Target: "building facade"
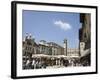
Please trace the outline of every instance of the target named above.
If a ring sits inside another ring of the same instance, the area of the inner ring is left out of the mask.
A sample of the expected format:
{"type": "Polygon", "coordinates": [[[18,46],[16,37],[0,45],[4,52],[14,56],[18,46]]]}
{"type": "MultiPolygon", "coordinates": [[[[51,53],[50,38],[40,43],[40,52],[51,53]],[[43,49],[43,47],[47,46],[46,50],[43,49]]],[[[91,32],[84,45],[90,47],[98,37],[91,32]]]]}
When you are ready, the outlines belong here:
{"type": "Polygon", "coordinates": [[[40,40],[40,42],[38,43],[36,43],[34,38],[32,38],[32,36],[27,34],[25,37],[25,38],[22,45],[23,47],[23,51],[22,49],[23,53],[22,52],[23,56],[23,69],[27,69],[30,68],[31,70],[32,66],[32,61],[36,60],[34,61],[37,62],[41,62],[41,64],[45,64],[44,63],[50,66],[56,65],[57,67],[57,65],[62,66],[60,65],[67,66],[68,66],[69,62],[70,63],[70,67],[73,63],[74,62],[75,64],[76,58],[79,58],[79,49],[75,48],[68,48],[67,44],[67,40],[65,38],[64,41],[63,45],[65,46],[60,46],[60,45],[54,42],[47,42],[44,40],[40,40]],[[28,65],[28,66],[25,65],[29,64],[28,65]],[[36,58],[38,59],[33,59],[36,58]],[[30,65],[31,63],[31,67],[30,65]],[[34,57],[35,56],[37,57],[34,57]],[[41,57],[38,57],[39,56],[41,57]],[[43,57],[44,56],[46,57],[43,57]]]}
{"type": "Polygon", "coordinates": [[[23,55],[27,56],[28,55],[32,56],[30,55],[34,54],[38,54],[53,55],[58,55],[73,56],[78,56],[79,54],[79,50],[77,49],[72,48],[74,49],[71,48],[68,48],[67,44],[67,40],[65,38],[64,40],[64,44],[63,42],[64,46],[63,47],[54,42],[46,42],[45,40],[41,40],[38,44],[36,43],[34,37],[33,39],[31,35],[27,35],[25,38],[25,40],[23,42],[23,55]]]}
{"type": "Polygon", "coordinates": [[[52,55],[64,55],[64,48],[56,43],[52,42],[46,42],[45,40],[41,40],[38,44],[36,43],[34,38],[31,37],[31,35],[27,35],[25,38],[25,40],[23,42],[23,56],[29,56],[30,55],[31,56],[33,54],[39,54],[52,55]]]}
{"type": "Polygon", "coordinates": [[[67,51],[67,56],[72,57],[79,57],[79,49],[75,48],[68,48],[67,51]]]}
{"type": "Polygon", "coordinates": [[[80,43],[79,47],[81,59],[81,64],[82,62],[84,66],[90,65],[91,63],[91,57],[90,59],[91,55],[91,50],[90,52],[91,46],[91,16],[92,15],[88,14],[81,13],[80,16],[80,22],[82,26],[79,31],[79,39],[80,43]]]}

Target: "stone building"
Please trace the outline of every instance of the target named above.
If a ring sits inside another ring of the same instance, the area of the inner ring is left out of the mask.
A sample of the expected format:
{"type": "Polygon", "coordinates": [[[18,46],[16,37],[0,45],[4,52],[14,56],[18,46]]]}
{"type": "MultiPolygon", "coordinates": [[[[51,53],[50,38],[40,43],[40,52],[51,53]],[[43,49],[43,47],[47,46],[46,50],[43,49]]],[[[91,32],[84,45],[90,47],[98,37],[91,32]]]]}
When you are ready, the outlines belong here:
{"type": "Polygon", "coordinates": [[[39,61],[42,63],[40,64],[44,64],[44,63],[49,65],[50,66],[57,65],[55,66],[60,65],[58,66],[64,65],[68,66],[68,62],[70,63],[70,65],[74,64],[72,63],[76,61],[79,56],[79,50],[75,48],[76,49],[72,48],[68,48],[67,44],[67,40],[65,38],[64,41],[63,45],[65,46],[60,46],[60,45],[54,42],[47,42],[44,40],[40,40],[39,44],[38,42],[37,44],[34,38],[33,39],[31,35],[27,34],[25,37],[24,41],[23,42],[23,46],[22,44],[23,48],[23,51],[22,49],[23,53],[23,65],[24,67],[22,68],[26,69],[30,68],[30,70],[32,66],[29,65],[31,64],[34,59],[36,61],[34,62],[39,61]],[[26,64],[29,64],[27,67],[26,64]],[[65,62],[66,60],[67,62],[65,62]]]}
{"type": "Polygon", "coordinates": [[[79,54],[79,50],[78,49],[68,48],[67,44],[67,40],[65,38],[64,41],[64,46],[63,47],[54,42],[47,42],[44,40],[40,40],[40,42],[38,44],[36,43],[34,38],[32,38],[32,36],[27,34],[24,41],[23,42],[23,56],[26,55],[24,56],[30,55],[31,56],[33,54],[38,54],[53,55],[58,55],[73,56],[78,56],[79,54]]]}
{"type": "Polygon", "coordinates": [[[48,44],[50,45],[52,51],[52,55],[63,55],[64,51],[63,53],[63,47],[59,45],[58,44],[53,42],[49,42],[48,44]]]}
{"type": "Polygon", "coordinates": [[[79,57],[79,49],[75,48],[68,48],[67,51],[67,56],[72,57],[79,57]]]}
{"type": "Polygon", "coordinates": [[[23,48],[23,56],[26,56],[31,57],[33,53],[34,54],[39,54],[38,45],[36,43],[34,38],[32,38],[32,36],[27,34],[24,41],[23,42],[23,46],[22,44],[23,48]]]}
{"type": "Polygon", "coordinates": [[[79,33],[79,38],[80,42],[84,42],[86,45],[85,44],[85,49],[87,49],[91,47],[91,43],[90,45],[91,41],[91,15],[89,14],[80,14],[80,22],[82,26],[82,28],[80,28],[79,33]]]}
{"type": "Polygon", "coordinates": [[[41,40],[38,44],[36,43],[34,38],[32,38],[32,36],[27,34],[24,41],[23,42],[23,57],[25,54],[25,56],[29,55],[27,56],[31,55],[30,56],[33,54],[39,54],[52,55],[63,55],[64,51],[64,48],[61,46],[53,42],[46,42],[45,40],[41,40]]]}
{"type": "Polygon", "coordinates": [[[45,40],[41,40],[38,45],[39,47],[40,54],[50,55],[48,54],[50,54],[49,50],[50,48],[46,42],[45,40]]]}
{"type": "Polygon", "coordinates": [[[79,31],[79,37],[80,45],[79,46],[81,59],[81,63],[85,66],[92,64],[91,63],[91,59],[90,61],[91,57],[90,59],[91,55],[91,51],[90,53],[91,45],[91,16],[92,15],[88,14],[81,13],[80,16],[80,22],[82,26],[79,31]]]}

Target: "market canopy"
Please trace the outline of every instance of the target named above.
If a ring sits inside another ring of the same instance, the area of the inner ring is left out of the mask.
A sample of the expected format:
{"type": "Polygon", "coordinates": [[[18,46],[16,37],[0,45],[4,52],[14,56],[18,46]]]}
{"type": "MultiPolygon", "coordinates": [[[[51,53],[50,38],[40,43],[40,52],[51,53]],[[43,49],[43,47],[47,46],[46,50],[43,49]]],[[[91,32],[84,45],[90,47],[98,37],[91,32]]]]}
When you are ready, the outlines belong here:
{"type": "Polygon", "coordinates": [[[49,55],[41,54],[34,54],[33,53],[32,58],[36,57],[40,58],[38,57],[49,57],[49,55]]]}

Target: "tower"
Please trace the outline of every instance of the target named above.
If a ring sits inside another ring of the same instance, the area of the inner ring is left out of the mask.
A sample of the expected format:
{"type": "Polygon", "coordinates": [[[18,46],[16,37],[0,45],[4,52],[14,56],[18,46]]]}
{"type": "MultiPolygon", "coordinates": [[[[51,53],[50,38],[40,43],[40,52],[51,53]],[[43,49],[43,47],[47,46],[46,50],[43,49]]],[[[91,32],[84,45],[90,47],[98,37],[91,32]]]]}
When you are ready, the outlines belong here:
{"type": "Polygon", "coordinates": [[[67,39],[64,39],[64,55],[68,56],[67,55],[67,39]]]}

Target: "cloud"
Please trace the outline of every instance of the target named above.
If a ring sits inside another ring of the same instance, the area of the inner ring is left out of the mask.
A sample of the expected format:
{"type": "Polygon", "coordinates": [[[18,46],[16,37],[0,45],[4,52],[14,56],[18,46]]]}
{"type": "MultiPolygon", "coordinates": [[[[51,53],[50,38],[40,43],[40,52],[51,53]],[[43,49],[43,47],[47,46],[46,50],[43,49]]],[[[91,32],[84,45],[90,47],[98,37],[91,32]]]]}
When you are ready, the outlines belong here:
{"type": "Polygon", "coordinates": [[[70,24],[66,22],[64,22],[60,20],[56,21],[54,21],[54,24],[58,27],[66,31],[67,30],[71,29],[72,28],[70,24]]]}

